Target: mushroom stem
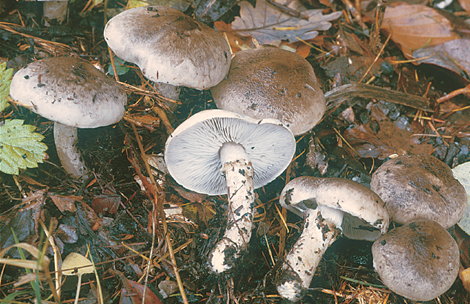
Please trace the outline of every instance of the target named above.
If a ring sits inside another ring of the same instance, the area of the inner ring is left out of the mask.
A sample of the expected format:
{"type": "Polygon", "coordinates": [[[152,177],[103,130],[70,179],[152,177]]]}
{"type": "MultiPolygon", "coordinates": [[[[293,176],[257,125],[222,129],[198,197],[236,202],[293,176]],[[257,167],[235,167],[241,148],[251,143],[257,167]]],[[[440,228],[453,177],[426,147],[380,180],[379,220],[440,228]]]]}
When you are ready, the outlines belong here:
{"type": "Polygon", "coordinates": [[[303,296],[306,289],[308,289],[313,278],[315,270],[328,247],[335,241],[339,231],[343,217],[343,212],[323,206],[319,206],[315,209],[309,209],[304,213],[305,219],[303,232],[286,257],[278,280],[276,286],[280,296],[293,302],[300,300],[303,296]],[[305,243],[309,244],[307,247],[305,243]]]}
{"type": "Polygon", "coordinates": [[[250,161],[249,161],[244,149],[241,145],[233,143],[225,143],[220,150],[220,155],[223,166],[221,170],[224,174],[226,178],[228,195],[229,211],[227,227],[223,237],[216,245],[209,257],[210,266],[212,271],[218,273],[224,272],[233,266],[235,261],[239,256],[241,250],[245,250],[252,235],[254,194],[254,188],[253,179],[254,171],[250,161]]]}
{"type": "Polygon", "coordinates": [[[69,126],[56,122],[54,124],[54,137],[57,153],[63,167],[68,174],[77,179],[85,177],[87,170],[85,164],[81,160],[81,156],[75,146],[75,143],[78,137],[77,134],[77,128],[69,126]]]}

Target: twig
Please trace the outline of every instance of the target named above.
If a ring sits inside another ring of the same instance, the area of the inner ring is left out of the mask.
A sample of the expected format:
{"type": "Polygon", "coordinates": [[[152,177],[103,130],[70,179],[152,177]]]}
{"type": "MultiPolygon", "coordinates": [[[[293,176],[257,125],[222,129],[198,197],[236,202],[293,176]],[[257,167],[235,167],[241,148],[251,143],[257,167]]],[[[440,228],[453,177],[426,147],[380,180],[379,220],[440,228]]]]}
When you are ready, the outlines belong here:
{"type": "Polygon", "coordinates": [[[428,99],[420,96],[413,95],[376,86],[358,83],[342,85],[330,91],[325,94],[329,110],[337,106],[346,100],[354,97],[367,98],[379,98],[386,101],[407,106],[427,112],[435,112],[430,108],[428,99]]]}
{"type": "Polygon", "coordinates": [[[360,80],[359,83],[361,83],[370,71],[379,58],[383,52],[390,39],[392,34],[390,33],[382,47],[374,59],[374,60],[370,65],[369,67],[360,80]]]}

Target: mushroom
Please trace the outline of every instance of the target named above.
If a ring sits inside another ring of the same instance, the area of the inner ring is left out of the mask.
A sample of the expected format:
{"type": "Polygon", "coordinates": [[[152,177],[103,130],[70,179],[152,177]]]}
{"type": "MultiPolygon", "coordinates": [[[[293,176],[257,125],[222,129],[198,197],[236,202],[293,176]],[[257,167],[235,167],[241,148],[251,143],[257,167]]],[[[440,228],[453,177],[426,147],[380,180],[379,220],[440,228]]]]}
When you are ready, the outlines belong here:
{"type": "Polygon", "coordinates": [[[414,301],[429,301],[444,293],[451,287],[458,275],[460,262],[459,248],[456,242],[448,232],[437,222],[426,219],[418,219],[393,229],[376,240],[372,246],[373,264],[382,281],[389,289],[398,294],[414,301]]]}
{"type": "Polygon", "coordinates": [[[257,118],[276,118],[291,128],[295,136],[308,132],[320,121],[326,109],[326,103],[324,95],[318,84],[314,71],[310,63],[298,54],[288,51],[273,47],[263,47],[263,48],[240,51],[235,54],[232,60],[229,72],[226,78],[210,90],[218,108],[257,118]]]}
{"type": "Polygon", "coordinates": [[[227,228],[223,237],[209,256],[210,269],[217,274],[232,268],[235,260],[246,247],[251,237],[255,189],[265,185],[273,180],[287,168],[295,152],[295,139],[290,129],[277,120],[273,119],[255,119],[227,111],[214,109],[202,111],[194,115],[178,126],[168,139],[165,146],[165,159],[169,173],[178,183],[190,190],[211,195],[228,194],[229,211],[227,228]]]}
{"type": "Polygon", "coordinates": [[[359,183],[350,180],[337,178],[298,177],[286,184],[280,196],[280,204],[287,209],[297,214],[304,213],[304,228],[301,235],[289,252],[284,261],[276,285],[280,296],[294,302],[302,298],[309,287],[314,275],[315,270],[328,247],[334,242],[341,231],[347,238],[367,240],[374,240],[387,231],[389,223],[389,216],[383,202],[373,191],[359,183]]]}
{"type": "Polygon", "coordinates": [[[28,107],[34,112],[54,122],[54,139],[59,158],[66,172],[74,178],[86,177],[86,169],[74,144],[77,138],[77,128],[95,128],[113,124],[121,120],[125,112],[125,105],[127,101],[127,96],[121,86],[100,72],[89,62],[73,57],[59,57],[40,60],[31,63],[17,72],[12,79],[10,87],[10,96],[22,105],[28,107]]]}
{"type": "Polygon", "coordinates": [[[115,16],[107,22],[104,32],[104,36],[109,46],[117,56],[126,61],[137,64],[145,77],[157,83],[163,90],[174,91],[172,95],[166,94],[168,98],[177,99],[176,86],[183,86],[201,90],[214,86],[224,78],[229,70],[231,57],[230,48],[223,36],[213,29],[202,23],[195,20],[175,9],[163,6],[152,6],[150,7],[138,7],[127,10],[115,16]]]}
{"type": "Polygon", "coordinates": [[[467,204],[467,198],[465,188],[453,177],[452,170],[444,163],[431,155],[402,155],[387,161],[380,166],[372,176],[371,183],[371,189],[378,194],[385,203],[392,220],[398,223],[403,224],[418,218],[426,218],[437,222],[447,229],[457,223],[465,211],[467,204]]]}

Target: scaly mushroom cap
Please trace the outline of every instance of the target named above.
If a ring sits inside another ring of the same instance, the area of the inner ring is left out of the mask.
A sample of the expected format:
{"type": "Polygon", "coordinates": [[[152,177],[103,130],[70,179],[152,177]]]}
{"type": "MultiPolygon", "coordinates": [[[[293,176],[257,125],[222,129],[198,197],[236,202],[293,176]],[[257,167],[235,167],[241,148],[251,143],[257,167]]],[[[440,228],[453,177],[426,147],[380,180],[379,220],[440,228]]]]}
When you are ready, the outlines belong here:
{"type": "Polygon", "coordinates": [[[36,61],[19,70],[13,77],[10,88],[11,97],[38,114],[48,119],[71,127],[88,128],[95,128],[116,123],[123,117],[128,96],[119,84],[99,71],[89,62],[73,57],[55,57],[36,61]]]}
{"type": "Polygon", "coordinates": [[[218,108],[257,118],[273,118],[278,119],[290,128],[295,135],[303,134],[313,128],[321,119],[326,109],[326,103],[324,95],[318,85],[314,71],[309,62],[297,54],[289,51],[271,47],[266,47],[258,49],[248,50],[237,52],[232,60],[230,71],[226,78],[211,90],[215,102],[218,108]]]}
{"type": "Polygon", "coordinates": [[[462,216],[467,205],[467,198],[465,189],[453,176],[451,169],[444,163],[432,156],[425,155],[413,156],[404,155],[387,161],[379,167],[372,176],[371,189],[378,194],[385,203],[391,217],[395,222],[403,224],[418,218],[426,218],[437,222],[447,229],[457,223],[462,216]]]}
{"type": "Polygon", "coordinates": [[[194,20],[180,11],[169,7],[158,6],[138,7],[124,11],[108,21],[104,31],[104,36],[109,46],[117,56],[126,61],[137,64],[148,79],[157,82],[167,83],[176,86],[185,86],[201,90],[214,86],[222,80],[229,70],[231,57],[230,48],[224,37],[213,29],[204,24],[194,20]]]}
{"type": "Polygon", "coordinates": [[[374,267],[384,284],[396,293],[412,300],[419,301],[429,301],[446,292],[452,285],[457,277],[459,270],[459,252],[458,245],[449,233],[440,225],[436,222],[425,219],[419,219],[392,230],[375,241],[372,248],[374,267]]]}

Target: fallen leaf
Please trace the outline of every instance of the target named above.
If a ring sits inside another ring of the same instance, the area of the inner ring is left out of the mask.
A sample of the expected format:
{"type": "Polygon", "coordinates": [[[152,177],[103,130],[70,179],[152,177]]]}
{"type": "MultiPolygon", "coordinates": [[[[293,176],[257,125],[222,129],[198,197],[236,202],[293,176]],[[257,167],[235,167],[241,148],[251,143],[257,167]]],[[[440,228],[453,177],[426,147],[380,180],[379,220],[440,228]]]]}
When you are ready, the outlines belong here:
{"type": "MultiPolygon", "coordinates": [[[[297,18],[283,13],[273,6],[262,0],[257,0],[255,8],[247,1],[242,1],[239,3],[240,9],[240,17],[237,16],[232,24],[232,28],[239,31],[240,35],[251,35],[261,44],[269,44],[279,46],[282,40],[286,40],[290,42],[294,42],[300,39],[307,40],[315,38],[318,34],[318,30],[328,30],[331,26],[330,21],[335,20],[341,16],[342,12],[335,12],[327,15],[323,15],[321,10],[302,10],[295,1],[291,1],[287,7],[297,9],[301,14],[302,18],[297,18]]],[[[284,0],[276,2],[282,5],[288,2],[284,0]]]]}
{"type": "Polygon", "coordinates": [[[470,12],[470,0],[458,0],[458,2],[463,9],[467,12],[470,12]]]}
{"type": "MultiPolygon", "coordinates": [[[[143,303],[143,297],[144,285],[138,283],[134,281],[128,280],[126,278],[126,282],[122,282],[125,287],[121,289],[121,297],[120,304],[130,304],[143,303]]],[[[145,297],[145,302],[148,303],[161,304],[162,302],[160,300],[150,288],[146,288],[145,297]]]]}
{"type": "Polygon", "coordinates": [[[406,154],[430,154],[433,150],[432,144],[420,143],[418,137],[414,137],[412,132],[398,128],[394,122],[386,117],[382,119],[372,120],[378,123],[379,127],[377,133],[373,131],[369,125],[362,124],[346,130],[343,135],[350,145],[352,145],[362,158],[373,157],[373,158],[384,159],[393,154],[403,155],[406,154]]]}
{"type": "Polygon", "coordinates": [[[231,24],[228,24],[222,21],[215,21],[214,24],[218,31],[223,33],[229,44],[231,49],[232,53],[235,53],[241,50],[254,48],[255,47],[252,41],[252,36],[245,34],[243,35],[233,30],[231,24]]]}
{"type": "Polygon", "coordinates": [[[75,252],[71,252],[64,260],[62,266],[62,273],[67,276],[78,275],[80,276],[84,274],[94,273],[93,266],[91,261],[82,255],[75,252]]]}
{"type": "Polygon", "coordinates": [[[432,8],[424,5],[411,5],[403,3],[398,3],[395,5],[387,6],[381,28],[387,35],[391,32],[391,39],[400,46],[405,56],[412,59],[413,51],[423,47],[432,46],[456,39],[461,38],[453,30],[452,23],[432,8]]]}
{"type": "Polygon", "coordinates": [[[49,196],[59,210],[62,212],[68,211],[69,212],[76,212],[75,200],[76,201],[81,201],[82,197],[80,196],[68,195],[70,196],[65,196],[53,194],[49,194],[48,196],[49,196]]]}
{"type": "Polygon", "coordinates": [[[107,212],[110,214],[115,214],[117,211],[119,207],[121,201],[121,197],[118,195],[114,193],[104,193],[106,194],[98,195],[94,196],[92,202],[92,207],[94,211],[101,214],[107,212]]]}
{"type": "Polygon", "coordinates": [[[413,52],[413,56],[416,58],[425,58],[417,61],[419,63],[424,63],[433,64],[451,70],[460,75],[470,72],[470,59],[468,56],[468,51],[470,47],[470,39],[461,38],[453,40],[440,44],[419,49],[413,52]]]}

